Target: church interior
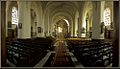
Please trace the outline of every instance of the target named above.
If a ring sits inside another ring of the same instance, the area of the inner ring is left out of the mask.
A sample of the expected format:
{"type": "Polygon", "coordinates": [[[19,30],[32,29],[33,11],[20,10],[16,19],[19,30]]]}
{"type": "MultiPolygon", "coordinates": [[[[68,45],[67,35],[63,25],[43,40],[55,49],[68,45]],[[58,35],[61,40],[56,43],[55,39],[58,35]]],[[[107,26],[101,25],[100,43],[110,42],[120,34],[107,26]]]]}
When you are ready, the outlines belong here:
{"type": "Polygon", "coordinates": [[[1,66],[4,67],[74,67],[72,68],[78,67],[82,68],[91,67],[118,67],[119,65],[119,1],[106,1],[102,0],[104,1],[2,1],[1,4],[1,39],[1,66]]]}

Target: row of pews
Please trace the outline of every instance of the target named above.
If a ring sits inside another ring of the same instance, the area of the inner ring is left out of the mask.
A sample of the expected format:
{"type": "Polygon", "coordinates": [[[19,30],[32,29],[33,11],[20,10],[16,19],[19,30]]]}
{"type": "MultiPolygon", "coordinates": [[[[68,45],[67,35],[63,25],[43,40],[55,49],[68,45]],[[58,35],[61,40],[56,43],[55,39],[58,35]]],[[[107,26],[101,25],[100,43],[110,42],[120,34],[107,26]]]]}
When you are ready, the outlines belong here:
{"type": "Polygon", "coordinates": [[[112,54],[113,56],[112,51],[112,44],[103,40],[74,40],[68,39],[70,40],[67,40],[69,50],[74,53],[75,57],[77,58],[80,63],[81,63],[86,67],[104,67],[108,66],[112,64],[112,54]]]}
{"type": "Polygon", "coordinates": [[[49,38],[35,38],[33,39],[18,39],[15,41],[9,43],[9,42],[6,43],[7,49],[7,55],[8,55],[7,57],[9,62],[10,62],[17,67],[32,67],[36,65],[49,51],[53,50],[53,39],[49,38]]]}

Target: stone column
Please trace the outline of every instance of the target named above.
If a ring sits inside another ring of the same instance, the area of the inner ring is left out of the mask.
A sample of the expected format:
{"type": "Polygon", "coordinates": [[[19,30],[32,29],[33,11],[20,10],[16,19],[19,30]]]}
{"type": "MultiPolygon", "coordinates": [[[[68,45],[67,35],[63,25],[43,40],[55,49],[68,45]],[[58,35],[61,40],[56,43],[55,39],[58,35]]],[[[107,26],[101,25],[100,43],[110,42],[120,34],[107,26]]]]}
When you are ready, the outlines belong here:
{"type": "Polygon", "coordinates": [[[18,38],[31,38],[31,19],[30,6],[30,2],[23,1],[19,1],[21,2],[18,2],[18,6],[19,12],[18,10],[19,16],[19,23],[23,24],[22,25],[22,28],[19,28],[18,31],[18,38]]]}
{"type": "Polygon", "coordinates": [[[47,28],[48,36],[50,36],[50,26],[49,28],[50,24],[49,22],[50,20],[50,15],[48,13],[47,19],[48,17],[47,21],[48,29],[47,28]]]}
{"type": "Polygon", "coordinates": [[[104,15],[104,7],[105,3],[106,2],[102,1],[95,2],[97,1],[93,2],[93,22],[92,26],[93,24],[92,29],[92,39],[104,39],[104,33],[105,32],[101,33],[101,24],[104,20],[103,16],[104,17],[103,13],[104,15]]]}
{"type": "Polygon", "coordinates": [[[81,18],[79,18],[78,23],[78,37],[81,37],[82,27],[82,22],[81,18]]]}
{"type": "MultiPolygon", "coordinates": [[[[105,1],[101,1],[101,13],[100,11],[101,15],[100,17],[102,18],[100,18],[101,20],[100,19],[101,23],[104,22],[104,11],[105,5],[105,1]]],[[[106,32],[103,31],[100,36],[100,37],[104,39],[104,33],[106,32]]],[[[103,27],[101,30],[102,32],[103,27]]]]}
{"type": "Polygon", "coordinates": [[[9,1],[6,1],[6,37],[8,37],[8,22],[9,22],[13,23],[11,22],[12,18],[11,16],[12,10],[12,8],[11,3],[13,2],[9,1]]]}
{"type": "Polygon", "coordinates": [[[43,14],[45,13],[41,12],[44,13],[40,15],[42,15],[41,20],[42,18],[41,22],[42,20],[42,36],[45,37],[45,21],[44,20],[45,16],[43,14]]]}
{"type": "Polygon", "coordinates": [[[72,38],[73,36],[73,21],[71,21],[70,30],[71,30],[70,35],[72,38]]]}
{"type": "Polygon", "coordinates": [[[88,32],[89,25],[88,16],[86,19],[86,36],[88,39],[89,35],[89,30],[88,32]]]}
{"type": "Polygon", "coordinates": [[[10,2],[8,1],[6,1],[6,37],[8,37],[8,20],[10,23],[11,20],[11,16],[10,18],[9,12],[10,12],[8,8],[9,8],[9,6],[10,2]]]}
{"type": "Polygon", "coordinates": [[[73,23],[72,28],[73,26],[73,32],[72,30],[73,34],[73,38],[75,35],[75,19],[73,19],[73,23]]]}
{"type": "Polygon", "coordinates": [[[77,30],[78,32],[78,18],[79,20],[78,16],[75,17],[75,21],[74,24],[75,22],[74,26],[75,24],[74,29],[75,27],[74,31],[75,35],[74,33],[75,38],[77,36],[78,38],[77,34],[78,34],[77,30]]]}
{"type": "Polygon", "coordinates": [[[101,32],[100,31],[100,25],[101,21],[100,23],[101,17],[100,19],[101,12],[100,14],[101,6],[101,2],[99,1],[94,1],[93,4],[93,18],[92,31],[92,39],[100,39],[101,32]]]}

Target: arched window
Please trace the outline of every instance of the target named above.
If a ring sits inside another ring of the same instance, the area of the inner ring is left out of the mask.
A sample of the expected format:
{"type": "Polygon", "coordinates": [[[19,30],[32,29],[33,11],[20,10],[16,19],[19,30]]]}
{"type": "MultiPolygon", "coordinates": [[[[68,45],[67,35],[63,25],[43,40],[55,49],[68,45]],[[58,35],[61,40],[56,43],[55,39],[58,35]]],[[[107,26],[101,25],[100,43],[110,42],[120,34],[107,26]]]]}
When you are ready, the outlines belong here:
{"type": "Polygon", "coordinates": [[[104,20],[105,26],[111,25],[110,12],[110,8],[106,8],[104,11],[104,20]]]}
{"type": "Polygon", "coordinates": [[[12,7],[12,24],[14,24],[18,25],[18,12],[16,7],[12,7]]]}

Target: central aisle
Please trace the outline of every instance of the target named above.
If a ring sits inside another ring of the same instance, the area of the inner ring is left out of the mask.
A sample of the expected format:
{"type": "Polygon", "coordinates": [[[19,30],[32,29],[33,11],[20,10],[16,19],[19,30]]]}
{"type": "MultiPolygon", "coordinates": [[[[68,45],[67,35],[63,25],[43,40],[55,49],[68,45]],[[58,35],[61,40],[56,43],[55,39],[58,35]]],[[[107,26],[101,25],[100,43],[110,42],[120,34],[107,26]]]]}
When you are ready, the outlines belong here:
{"type": "Polygon", "coordinates": [[[69,57],[70,57],[68,53],[69,51],[66,46],[67,45],[65,41],[61,40],[60,39],[57,43],[55,50],[56,52],[53,62],[53,66],[61,66],[59,67],[63,66],[61,67],[66,66],[70,66],[70,62],[69,57]]]}
{"type": "Polygon", "coordinates": [[[80,63],[79,64],[77,60],[74,56],[73,53],[69,52],[69,50],[67,46],[68,46],[65,38],[63,33],[59,33],[56,38],[56,41],[54,45],[55,47],[55,53],[56,51],[55,55],[52,65],[52,67],[83,67],[80,63]]]}
{"type": "Polygon", "coordinates": [[[54,44],[54,50],[49,52],[43,59],[44,60],[42,60],[34,67],[82,67],[84,66],[80,63],[78,63],[78,61],[72,52],[69,52],[68,46],[66,40],[63,35],[64,34],[58,34],[56,38],[55,37],[56,40],[54,44]]]}

